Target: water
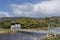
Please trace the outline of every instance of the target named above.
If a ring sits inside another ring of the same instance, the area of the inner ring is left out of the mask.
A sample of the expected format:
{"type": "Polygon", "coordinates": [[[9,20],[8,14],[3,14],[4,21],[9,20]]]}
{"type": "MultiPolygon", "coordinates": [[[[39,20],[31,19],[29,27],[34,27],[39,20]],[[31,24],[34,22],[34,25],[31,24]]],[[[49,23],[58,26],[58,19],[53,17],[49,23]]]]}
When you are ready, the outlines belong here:
{"type": "Polygon", "coordinates": [[[19,33],[15,33],[3,34],[0,35],[0,40],[40,40],[42,38],[46,37],[47,34],[43,33],[38,33],[26,32],[17,32],[19,33]]]}
{"type": "Polygon", "coordinates": [[[60,27],[55,28],[51,29],[52,32],[56,34],[60,34],[60,27]]]}

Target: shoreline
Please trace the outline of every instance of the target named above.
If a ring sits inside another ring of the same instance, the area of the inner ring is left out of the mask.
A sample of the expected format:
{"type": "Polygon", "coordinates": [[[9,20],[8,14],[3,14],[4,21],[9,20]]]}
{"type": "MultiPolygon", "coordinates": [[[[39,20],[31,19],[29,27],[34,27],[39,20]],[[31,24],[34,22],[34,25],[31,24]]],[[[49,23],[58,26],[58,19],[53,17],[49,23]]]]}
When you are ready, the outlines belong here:
{"type": "MultiPolygon", "coordinates": [[[[15,32],[12,32],[12,30],[9,29],[0,29],[0,34],[6,34],[6,33],[15,33],[15,32]]],[[[35,30],[35,31],[44,30],[47,31],[47,28],[46,27],[43,27],[43,28],[36,28],[36,29],[35,28],[29,29],[29,30],[35,30]]],[[[28,29],[27,30],[28,30],[28,29]]]]}
{"type": "MultiPolygon", "coordinates": [[[[12,32],[12,30],[9,29],[0,29],[0,34],[4,34],[4,33],[14,33],[14,32],[12,32]]],[[[35,30],[35,31],[44,30],[47,31],[48,30],[48,27],[42,27],[42,28],[31,28],[31,29],[29,29],[29,30],[35,30]]],[[[56,28],[58,28],[57,26],[56,28]]],[[[28,30],[28,29],[27,30],[28,30]]]]}

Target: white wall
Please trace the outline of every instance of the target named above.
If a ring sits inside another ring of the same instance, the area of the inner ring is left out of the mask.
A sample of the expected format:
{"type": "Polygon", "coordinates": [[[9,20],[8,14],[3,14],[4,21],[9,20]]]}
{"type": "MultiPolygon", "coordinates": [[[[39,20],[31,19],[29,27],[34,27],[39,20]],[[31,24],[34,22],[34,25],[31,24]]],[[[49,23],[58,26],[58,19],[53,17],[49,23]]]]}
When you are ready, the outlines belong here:
{"type": "Polygon", "coordinates": [[[10,27],[11,30],[16,29],[21,29],[21,25],[19,24],[14,24],[16,25],[11,25],[11,29],[10,27]]]}

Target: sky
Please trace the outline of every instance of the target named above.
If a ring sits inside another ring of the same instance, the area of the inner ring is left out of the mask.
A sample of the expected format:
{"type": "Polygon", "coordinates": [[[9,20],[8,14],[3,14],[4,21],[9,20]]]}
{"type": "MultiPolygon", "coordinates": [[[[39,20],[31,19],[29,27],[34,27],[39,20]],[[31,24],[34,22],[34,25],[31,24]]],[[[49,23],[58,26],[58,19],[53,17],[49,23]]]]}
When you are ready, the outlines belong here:
{"type": "Polygon", "coordinates": [[[49,17],[56,16],[60,16],[60,0],[0,0],[0,17],[39,17],[37,18],[44,17],[49,17]]]}

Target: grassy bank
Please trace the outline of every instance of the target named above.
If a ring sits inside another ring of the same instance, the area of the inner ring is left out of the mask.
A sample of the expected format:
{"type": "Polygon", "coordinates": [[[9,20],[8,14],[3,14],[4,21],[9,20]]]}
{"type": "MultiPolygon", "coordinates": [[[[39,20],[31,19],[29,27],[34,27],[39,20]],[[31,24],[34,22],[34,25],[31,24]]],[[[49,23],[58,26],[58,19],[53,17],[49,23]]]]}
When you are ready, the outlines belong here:
{"type": "MultiPolygon", "coordinates": [[[[48,30],[48,27],[42,27],[40,28],[31,28],[31,30],[48,30]]],[[[29,27],[29,29],[30,29],[30,28],[29,27]]]]}
{"type": "Polygon", "coordinates": [[[52,36],[41,40],[60,40],[60,34],[59,34],[57,35],[55,36],[57,37],[54,37],[52,36]]]}
{"type": "Polygon", "coordinates": [[[10,33],[12,31],[8,29],[0,29],[0,34],[5,33],[10,33]]]}
{"type": "MultiPolygon", "coordinates": [[[[0,34],[2,33],[6,33],[13,32],[11,30],[7,29],[0,29],[0,34]]],[[[47,30],[47,27],[43,27],[41,28],[32,28],[29,30],[47,30]]]]}

